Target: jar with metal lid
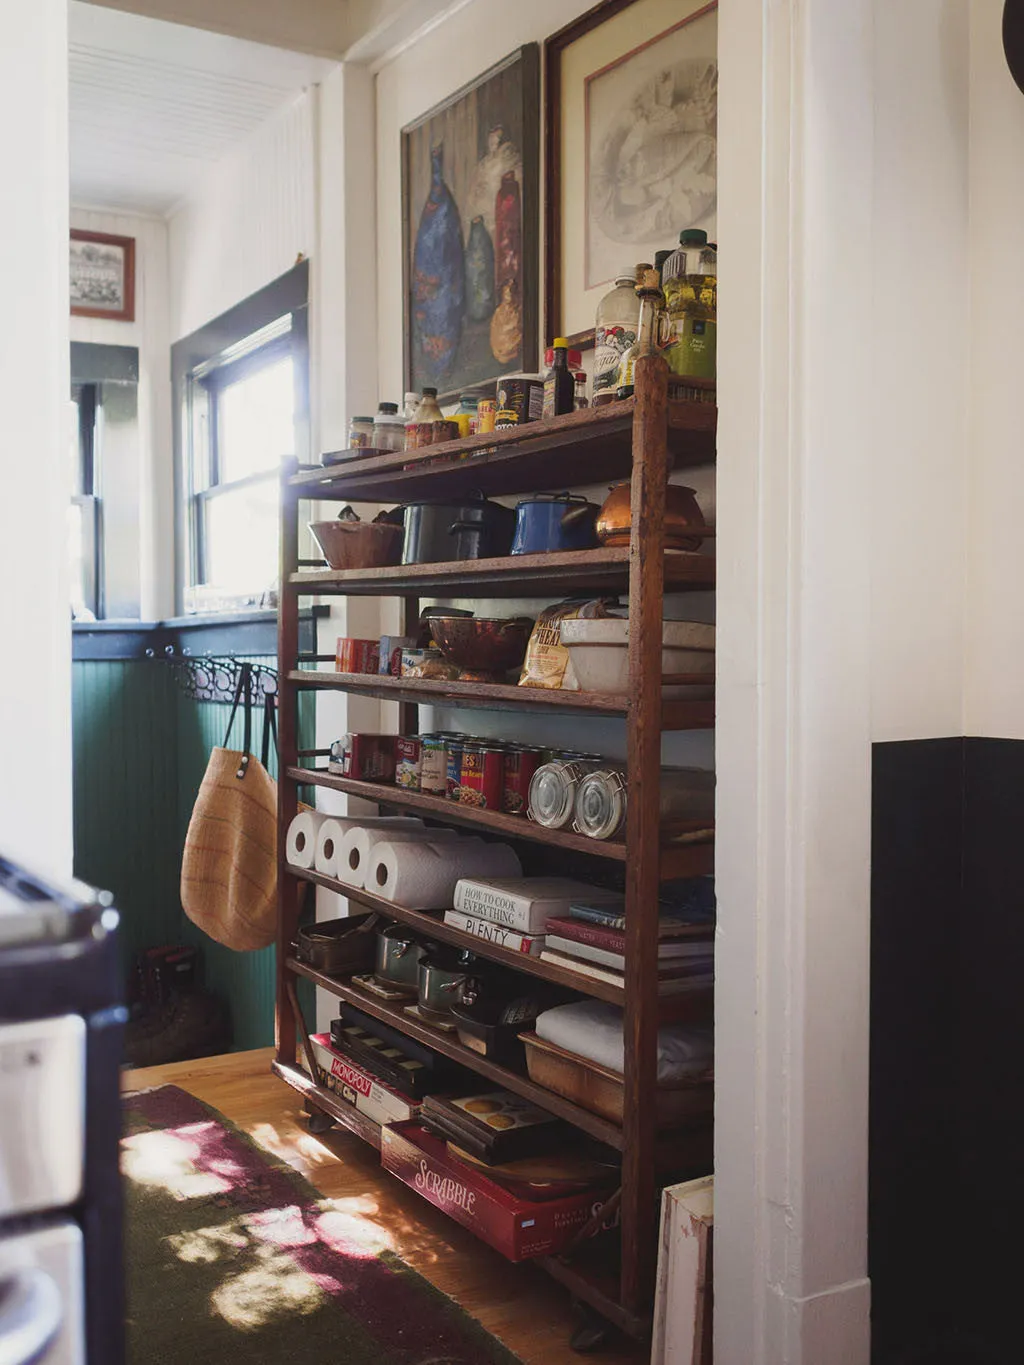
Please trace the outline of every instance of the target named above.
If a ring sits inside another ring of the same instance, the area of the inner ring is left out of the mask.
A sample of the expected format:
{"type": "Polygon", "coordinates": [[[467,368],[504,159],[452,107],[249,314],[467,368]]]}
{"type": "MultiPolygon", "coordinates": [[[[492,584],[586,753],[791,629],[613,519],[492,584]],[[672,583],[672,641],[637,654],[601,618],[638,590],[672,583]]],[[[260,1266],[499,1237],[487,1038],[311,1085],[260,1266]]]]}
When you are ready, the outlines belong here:
{"type": "Polygon", "coordinates": [[[348,435],[348,445],[350,449],[359,449],[372,448],[374,439],[374,419],[369,416],[355,416],[350,421],[348,435]]]}
{"type": "Polygon", "coordinates": [[[396,451],[405,449],[405,421],[399,416],[397,403],[381,402],[373,422],[373,434],[372,443],[376,449],[387,451],[396,451]]]}
{"type": "Polygon", "coordinates": [[[606,768],[588,773],[578,785],[575,798],[573,827],[576,832],[597,839],[612,839],[622,832],[626,823],[628,796],[625,774],[619,770],[606,768]]]}
{"type": "Polygon", "coordinates": [[[538,767],[530,783],[528,813],[530,818],[544,827],[557,829],[569,825],[573,817],[576,795],[579,785],[587,774],[587,769],[581,764],[557,760],[538,767]]]}

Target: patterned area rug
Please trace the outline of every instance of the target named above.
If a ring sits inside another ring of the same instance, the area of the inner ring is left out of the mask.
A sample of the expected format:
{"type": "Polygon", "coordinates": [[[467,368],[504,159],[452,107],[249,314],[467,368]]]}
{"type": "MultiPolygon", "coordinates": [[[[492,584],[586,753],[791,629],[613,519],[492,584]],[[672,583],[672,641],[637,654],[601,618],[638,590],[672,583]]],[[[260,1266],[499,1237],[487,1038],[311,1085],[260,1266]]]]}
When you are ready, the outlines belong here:
{"type": "Polygon", "coordinates": [[[321,1197],[314,1188],[214,1111],[174,1085],[126,1096],[122,1167],[126,1180],[126,1211],[129,1359],[133,1365],[324,1365],[517,1365],[517,1360],[483,1328],[387,1249],[385,1228],[321,1197]]]}

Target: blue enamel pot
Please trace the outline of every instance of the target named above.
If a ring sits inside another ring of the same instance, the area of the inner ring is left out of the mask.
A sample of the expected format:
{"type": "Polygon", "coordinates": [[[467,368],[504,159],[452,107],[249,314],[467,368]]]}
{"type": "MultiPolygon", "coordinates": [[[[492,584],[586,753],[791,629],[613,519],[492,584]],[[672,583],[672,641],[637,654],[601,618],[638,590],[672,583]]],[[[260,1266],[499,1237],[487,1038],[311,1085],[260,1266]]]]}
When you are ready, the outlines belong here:
{"type": "Polygon", "coordinates": [[[516,509],[516,520],[511,555],[588,549],[598,545],[595,527],[599,507],[582,496],[565,493],[555,494],[538,494],[518,502],[516,509]]]}

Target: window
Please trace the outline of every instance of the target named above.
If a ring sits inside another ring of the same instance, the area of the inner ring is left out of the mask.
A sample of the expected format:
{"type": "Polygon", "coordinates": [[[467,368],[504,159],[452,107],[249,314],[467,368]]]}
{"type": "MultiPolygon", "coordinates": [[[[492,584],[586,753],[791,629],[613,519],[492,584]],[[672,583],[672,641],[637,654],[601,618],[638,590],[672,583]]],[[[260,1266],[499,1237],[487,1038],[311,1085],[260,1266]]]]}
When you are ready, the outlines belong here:
{"type": "Polygon", "coordinates": [[[281,461],[295,452],[295,368],[291,351],[290,318],[284,318],[193,373],[193,497],[194,587],[230,600],[258,599],[274,587],[278,570],[279,486],[281,461]]]}
{"type": "Polygon", "coordinates": [[[280,477],[282,461],[303,452],[306,435],[307,392],[306,307],[309,268],[304,264],[171,348],[179,421],[176,436],[181,511],[178,535],[181,606],[185,611],[239,609],[270,604],[278,578],[280,477]]]}
{"type": "Polygon", "coordinates": [[[73,619],[90,620],[102,617],[101,524],[101,507],[98,495],[98,457],[97,420],[99,409],[99,385],[91,383],[71,385],[71,431],[70,450],[72,498],[68,510],[68,542],[70,562],[71,607],[73,619]]]}

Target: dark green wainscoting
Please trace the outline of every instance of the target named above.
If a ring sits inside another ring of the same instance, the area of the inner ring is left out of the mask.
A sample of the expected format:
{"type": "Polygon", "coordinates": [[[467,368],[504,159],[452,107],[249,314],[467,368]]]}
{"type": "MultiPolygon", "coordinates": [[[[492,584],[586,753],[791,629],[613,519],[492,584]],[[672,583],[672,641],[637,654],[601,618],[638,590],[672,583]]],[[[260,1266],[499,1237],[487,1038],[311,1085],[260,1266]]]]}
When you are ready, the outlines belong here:
{"type": "MultiPolygon", "coordinates": [[[[73,665],[73,749],[75,872],[85,882],[112,892],[122,916],[125,970],[139,950],[167,943],[192,943],[202,947],[206,984],[231,1002],[235,1049],[259,1048],[273,1042],[274,949],[238,954],[215,943],[189,922],[180,908],[179,884],[182,849],[192,807],[212,748],[224,742],[229,706],[189,699],[178,686],[171,668],[154,659],[76,661],[73,665]]],[[[237,716],[228,747],[242,746],[242,717],[237,716]]],[[[249,656],[273,667],[273,657],[249,656]]],[[[257,721],[254,747],[259,753],[260,725],[257,721]]]]}

